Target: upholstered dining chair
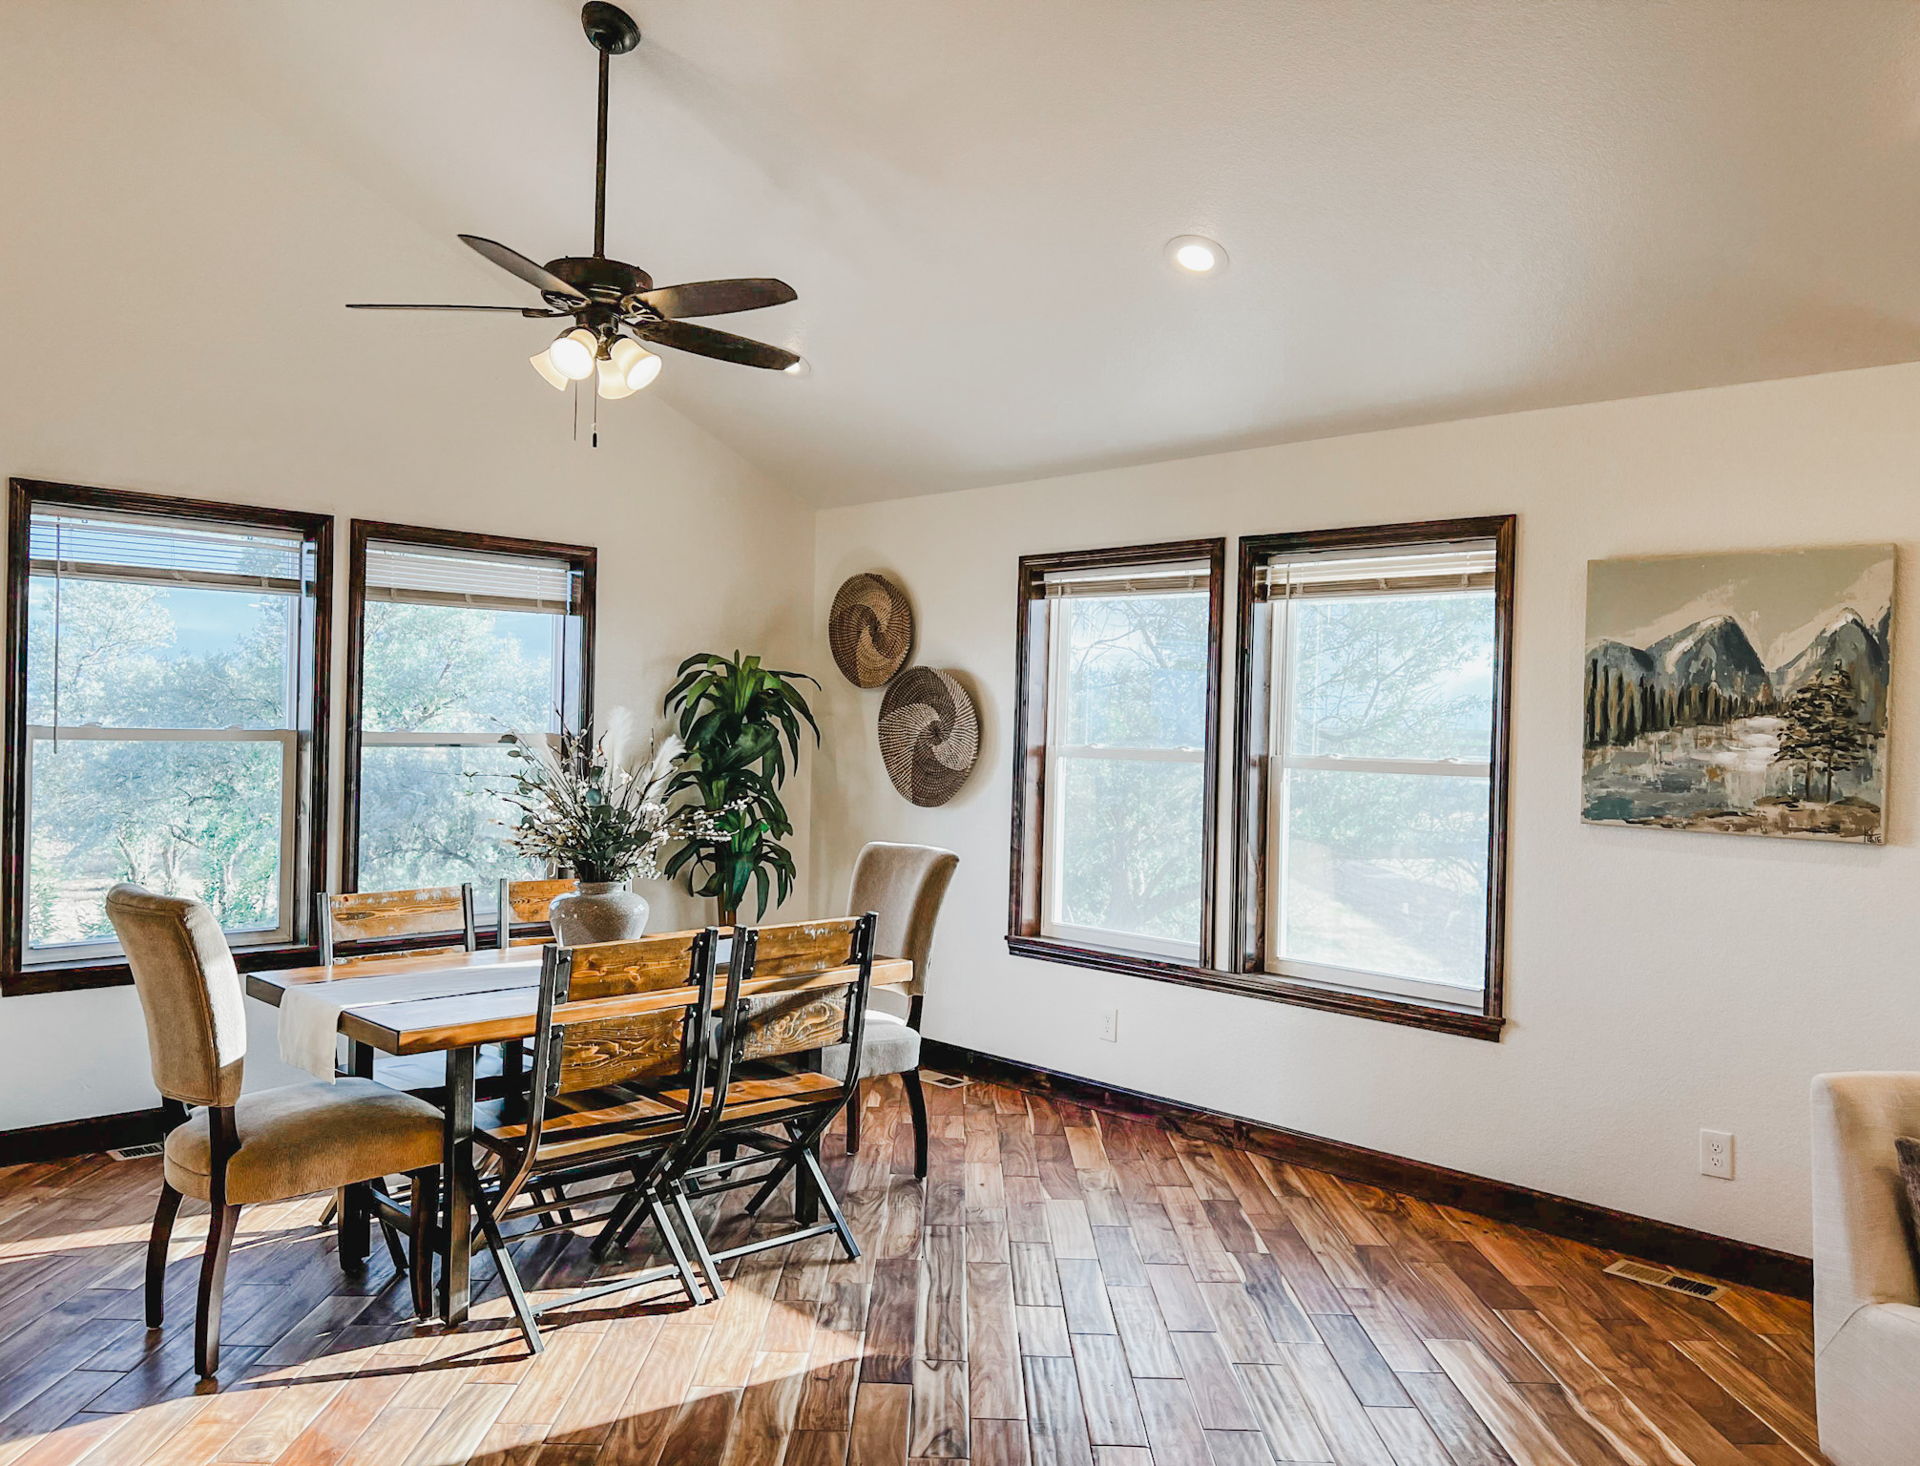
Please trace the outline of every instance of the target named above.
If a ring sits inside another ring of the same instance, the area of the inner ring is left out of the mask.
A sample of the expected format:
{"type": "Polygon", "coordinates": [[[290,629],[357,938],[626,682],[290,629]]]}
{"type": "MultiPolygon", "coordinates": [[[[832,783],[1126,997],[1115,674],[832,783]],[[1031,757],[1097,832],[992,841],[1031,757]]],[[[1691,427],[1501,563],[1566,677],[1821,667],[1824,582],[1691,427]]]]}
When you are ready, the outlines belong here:
{"type": "Polygon", "coordinates": [[[105,907],[132,971],[146,1023],[154,1083],[165,1099],[197,1110],[165,1137],[162,1188],[149,1245],[145,1282],[147,1326],[163,1323],[164,1276],[172,1227],[184,1196],[208,1202],[212,1212],[201,1267],[195,1330],[195,1366],[202,1377],[218,1371],[222,1296],[228,1256],[242,1206],[335,1190],[406,1173],[414,1183],[409,1215],[376,1190],[373,1194],[384,1215],[405,1216],[410,1228],[413,1307],[423,1317],[431,1311],[431,1253],[442,1144],[442,1115],[427,1102],[367,1079],[347,1077],[241,1093],[247,1040],[243,988],[230,950],[212,912],[199,901],[163,896],[124,882],[109,890],[105,907]]]}
{"type": "MultiPolygon", "coordinates": [[[[959,858],[954,852],[929,846],[875,842],[865,845],[855,860],[848,901],[849,913],[876,912],[875,955],[911,961],[913,976],[908,984],[873,988],[866,1014],[860,1061],[861,1080],[898,1073],[905,1088],[915,1133],[915,1175],[925,1178],[928,1161],[928,1122],[920,1073],[920,1028],[926,977],[936,923],[959,858]]],[[[849,1053],[845,1044],[820,1050],[818,1069],[832,1077],[844,1078],[849,1053]]],[[[847,1152],[858,1151],[862,1098],[857,1087],[847,1107],[847,1152]]]]}

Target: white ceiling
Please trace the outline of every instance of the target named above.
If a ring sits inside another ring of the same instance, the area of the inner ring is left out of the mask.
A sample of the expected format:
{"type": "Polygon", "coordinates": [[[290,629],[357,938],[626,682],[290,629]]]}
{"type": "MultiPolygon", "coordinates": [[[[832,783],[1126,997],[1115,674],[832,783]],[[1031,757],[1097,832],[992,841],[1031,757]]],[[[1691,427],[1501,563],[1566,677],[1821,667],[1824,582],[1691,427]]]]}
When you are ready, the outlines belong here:
{"type": "MultiPolygon", "coordinates": [[[[813,372],[796,379],[673,355],[655,391],[818,503],[853,502],[1332,433],[1920,359],[1920,5],[1885,0],[633,0],[647,40],[615,66],[608,250],[669,281],[775,273],[798,288],[798,304],[712,322],[801,350],[813,372]],[[1221,239],[1233,266],[1216,280],[1176,276],[1161,248],[1186,231],[1221,239]]],[[[594,65],[571,0],[196,0],[139,9],[139,21],[215,85],[239,91],[433,231],[482,233],[540,259],[589,249],[594,65]]],[[[366,259],[364,299],[518,301],[515,283],[450,245],[444,277],[366,259]]],[[[536,322],[470,317],[473,343],[545,391],[522,361],[545,334],[536,322]]],[[[367,333],[405,333],[411,317],[367,317],[367,333]]]]}

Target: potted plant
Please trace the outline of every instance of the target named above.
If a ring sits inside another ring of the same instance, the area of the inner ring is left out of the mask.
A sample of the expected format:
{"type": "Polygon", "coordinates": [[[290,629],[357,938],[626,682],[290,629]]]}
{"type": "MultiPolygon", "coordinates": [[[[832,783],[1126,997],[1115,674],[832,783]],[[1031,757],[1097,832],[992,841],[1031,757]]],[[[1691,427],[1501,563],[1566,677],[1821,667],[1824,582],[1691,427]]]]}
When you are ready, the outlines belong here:
{"type": "Polygon", "coordinates": [[[644,934],[650,903],[629,888],[631,879],[658,877],[660,850],[673,841],[712,835],[717,826],[713,812],[701,807],[670,809],[675,768],[684,751],[679,739],[656,740],[644,760],[635,759],[630,717],[622,710],[612,712],[606,736],[597,736],[592,725],[555,736],[515,731],[509,734],[509,756],[517,761],[506,800],[521,813],[510,827],[509,843],[519,853],[577,878],[579,892],[554,899],[549,914],[557,943],[564,946],[634,939],[644,934]]]}
{"type": "Polygon", "coordinates": [[[679,667],[679,677],[664,702],[675,715],[685,754],[668,781],[669,793],[692,790],[713,822],[712,833],[694,836],[666,862],[666,876],[684,875],[691,893],[716,900],[720,925],[733,925],[751,885],[755,892],[757,917],[766,914],[770,896],[782,901],[790,894],[796,872],[792,855],[781,841],[794,828],[778,792],[792,765],[798,763],[801,722],[812,729],[817,746],[821,733],[797,682],[819,683],[804,674],[765,668],[758,657],[742,657],[737,651],[732,659],[711,652],[692,655],[679,667]]]}

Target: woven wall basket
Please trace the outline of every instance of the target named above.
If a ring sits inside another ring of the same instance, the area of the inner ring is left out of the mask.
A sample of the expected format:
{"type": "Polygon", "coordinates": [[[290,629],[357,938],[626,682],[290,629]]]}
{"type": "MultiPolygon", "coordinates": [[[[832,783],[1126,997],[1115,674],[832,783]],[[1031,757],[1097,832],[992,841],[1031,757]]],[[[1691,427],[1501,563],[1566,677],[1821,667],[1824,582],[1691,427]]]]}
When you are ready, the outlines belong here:
{"type": "Polygon", "coordinates": [[[880,707],[878,729],[880,749],[889,777],[900,794],[916,805],[931,807],[948,803],[966,782],[979,754],[979,721],[973,701],[962,685],[948,673],[925,667],[913,667],[889,684],[880,707]]]}
{"type": "Polygon", "coordinates": [[[828,635],[831,652],[842,673],[858,687],[873,688],[885,685],[901,670],[911,649],[913,626],[912,610],[903,591],[891,581],[877,574],[864,573],[851,576],[838,590],[828,616],[828,635]]]}

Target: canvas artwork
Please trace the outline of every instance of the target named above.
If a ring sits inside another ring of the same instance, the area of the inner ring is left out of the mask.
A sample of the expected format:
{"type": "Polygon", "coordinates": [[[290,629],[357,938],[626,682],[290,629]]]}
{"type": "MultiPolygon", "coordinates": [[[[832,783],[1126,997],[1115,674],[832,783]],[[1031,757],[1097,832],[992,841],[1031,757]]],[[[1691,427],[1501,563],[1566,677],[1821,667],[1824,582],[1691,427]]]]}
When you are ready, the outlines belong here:
{"type": "Polygon", "coordinates": [[[1590,822],[1741,834],[1874,843],[1882,841],[1895,548],[1891,544],[1591,561],[1588,580],[1583,818],[1590,822]]]}

